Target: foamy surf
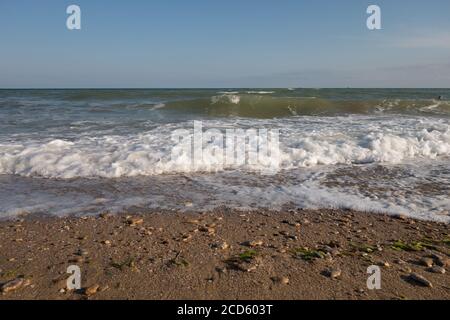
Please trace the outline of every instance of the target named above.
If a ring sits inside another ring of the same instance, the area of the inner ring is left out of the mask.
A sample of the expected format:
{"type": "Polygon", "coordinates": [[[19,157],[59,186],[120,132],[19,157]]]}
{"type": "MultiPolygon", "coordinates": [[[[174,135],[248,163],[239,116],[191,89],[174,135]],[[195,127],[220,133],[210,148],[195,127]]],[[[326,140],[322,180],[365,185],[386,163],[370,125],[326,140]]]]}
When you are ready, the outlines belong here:
{"type": "MultiPolygon", "coordinates": [[[[74,139],[36,139],[32,137],[12,142],[3,141],[0,145],[0,174],[70,179],[81,177],[92,177],[115,178],[141,175],[146,176],[164,174],[206,172],[216,172],[233,169],[238,170],[258,171],[262,168],[260,163],[224,164],[222,158],[228,151],[225,139],[222,152],[213,152],[217,147],[217,141],[204,141],[202,163],[194,167],[187,165],[191,153],[185,151],[178,142],[170,140],[173,133],[177,130],[183,129],[191,133],[185,138],[193,143],[193,122],[189,121],[175,124],[164,124],[138,134],[91,136],[74,139]]],[[[220,120],[203,121],[204,129],[213,128],[225,132],[231,128],[278,128],[281,140],[274,150],[269,150],[271,155],[279,165],[279,170],[286,170],[325,165],[384,164],[398,164],[404,161],[432,161],[439,158],[450,156],[450,125],[441,119],[428,120],[409,118],[394,119],[355,116],[342,118],[299,117],[286,120],[220,120]]]]}

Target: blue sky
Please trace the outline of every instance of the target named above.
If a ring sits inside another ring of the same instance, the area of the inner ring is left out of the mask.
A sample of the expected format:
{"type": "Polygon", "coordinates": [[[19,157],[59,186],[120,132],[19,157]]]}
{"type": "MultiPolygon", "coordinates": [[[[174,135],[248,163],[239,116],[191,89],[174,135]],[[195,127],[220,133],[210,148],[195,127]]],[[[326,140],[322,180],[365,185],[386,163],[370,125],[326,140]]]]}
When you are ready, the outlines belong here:
{"type": "Polygon", "coordinates": [[[0,0],[0,88],[25,87],[297,87],[450,87],[450,0],[401,0],[389,1],[341,0],[229,0],[225,1],[205,0],[150,0],[118,1],[96,0],[0,0]],[[66,27],[66,7],[72,4],[80,5],[82,13],[82,30],[69,32],[66,27]],[[378,4],[382,11],[382,30],[371,31],[366,28],[366,10],[369,4],[378,4]]]}

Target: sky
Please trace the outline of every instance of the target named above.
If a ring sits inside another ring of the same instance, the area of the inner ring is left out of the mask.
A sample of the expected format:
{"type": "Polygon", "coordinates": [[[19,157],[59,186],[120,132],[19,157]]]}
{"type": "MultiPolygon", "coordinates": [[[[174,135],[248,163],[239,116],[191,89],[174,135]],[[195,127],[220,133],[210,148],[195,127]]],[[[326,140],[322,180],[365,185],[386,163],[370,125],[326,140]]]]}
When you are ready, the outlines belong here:
{"type": "Polygon", "coordinates": [[[450,87],[450,0],[341,0],[189,0],[114,0],[0,0],[0,88],[137,88],[246,87],[250,88],[289,87],[450,87]],[[366,25],[368,6],[373,4],[381,8],[382,30],[369,30],[366,25]],[[66,8],[73,3],[81,8],[81,30],[68,30],[66,8]]]}

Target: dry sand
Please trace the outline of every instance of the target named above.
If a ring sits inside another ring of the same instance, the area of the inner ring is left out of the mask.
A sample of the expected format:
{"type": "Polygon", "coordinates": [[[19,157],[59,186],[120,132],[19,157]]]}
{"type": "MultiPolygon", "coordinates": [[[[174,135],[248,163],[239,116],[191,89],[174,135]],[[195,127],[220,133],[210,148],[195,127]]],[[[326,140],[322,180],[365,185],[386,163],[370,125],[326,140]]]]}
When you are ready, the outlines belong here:
{"type": "Polygon", "coordinates": [[[123,215],[107,215],[83,218],[31,218],[0,222],[0,285],[3,289],[0,299],[288,299],[450,299],[450,275],[440,273],[449,268],[450,240],[448,225],[383,215],[337,210],[300,210],[244,212],[219,209],[207,214],[162,212],[129,216],[123,215]],[[81,270],[82,289],[73,291],[66,289],[67,269],[71,265],[78,265],[81,270]],[[381,290],[367,289],[367,268],[373,264],[381,267],[381,290]],[[421,283],[417,276],[425,278],[421,283]]]}

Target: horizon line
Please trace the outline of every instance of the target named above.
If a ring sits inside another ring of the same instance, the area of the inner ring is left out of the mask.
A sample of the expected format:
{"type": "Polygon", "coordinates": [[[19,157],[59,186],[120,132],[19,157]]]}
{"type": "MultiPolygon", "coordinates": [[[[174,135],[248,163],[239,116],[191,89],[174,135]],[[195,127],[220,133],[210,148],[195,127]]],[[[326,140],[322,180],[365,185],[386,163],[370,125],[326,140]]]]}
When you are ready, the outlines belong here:
{"type": "Polygon", "coordinates": [[[343,87],[290,87],[286,86],[280,87],[253,87],[248,86],[244,87],[6,87],[0,88],[0,90],[204,90],[227,89],[310,89],[314,90],[327,89],[373,89],[371,90],[379,89],[383,90],[394,89],[406,90],[407,89],[435,89],[450,90],[450,87],[349,87],[351,86],[343,87]]]}

